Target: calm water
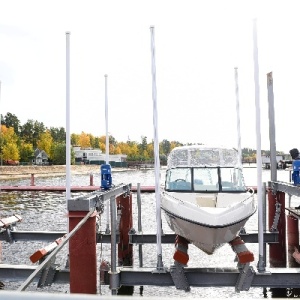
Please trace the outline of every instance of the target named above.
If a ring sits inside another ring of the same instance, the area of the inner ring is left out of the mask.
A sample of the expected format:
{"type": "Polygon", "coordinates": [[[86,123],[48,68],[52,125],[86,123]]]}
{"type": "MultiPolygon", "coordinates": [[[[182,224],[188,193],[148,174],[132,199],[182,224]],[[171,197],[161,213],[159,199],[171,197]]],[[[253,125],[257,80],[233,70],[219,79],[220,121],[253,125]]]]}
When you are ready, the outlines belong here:
{"type": "MultiPolygon", "coordinates": [[[[15,213],[23,216],[23,221],[17,225],[17,229],[32,231],[37,230],[66,231],[67,226],[65,193],[25,192],[0,192],[0,216],[5,217],[15,213]]],[[[262,288],[252,288],[247,292],[235,293],[234,288],[196,288],[192,287],[190,292],[177,291],[175,287],[160,287],[144,286],[143,296],[206,298],[257,298],[272,297],[270,291],[266,291],[265,296],[262,288]]],[[[221,248],[212,256],[208,256],[192,245],[189,245],[189,267],[236,267],[235,256],[228,244],[221,248]]],[[[2,262],[4,263],[32,265],[29,258],[34,252],[45,245],[43,242],[17,242],[11,245],[3,241],[2,262]]],[[[155,185],[154,170],[133,170],[118,172],[112,172],[113,184],[130,183],[135,186],[139,183],[143,185],[155,185]]],[[[142,232],[156,232],[155,212],[156,208],[154,193],[142,193],[142,232]]],[[[143,245],[143,266],[154,269],[156,265],[156,245],[143,245]]],[[[53,178],[35,178],[35,185],[65,185],[65,176],[53,178]]],[[[244,167],[244,175],[247,186],[257,186],[256,178],[257,172],[256,168],[244,167]]],[[[173,264],[173,257],[174,245],[163,245],[163,263],[166,268],[173,264]]],[[[99,262],[102,258],[110,260],[110,244],[98,245],[99,262]]],[[[89,175],[77,175],[72,177],[72,185],[89,185],[89,175]]],[[[51,287],[42,289],[42,291],[64,293],[69,292],[69,286],[55,284],[51,287]]],[[[56,262],[64,267],[69,246],[65,246],[60,254],[58,254],[56,262]]],[[[19,185],[30,185],[30,178],[21,180],[0,181],[0,185],[4,184],[19,185]]],[[[257,230],[257,213],[246,223],[246,230],[253,231],[257,230]]],[[[133,227],[137,230],[137,215],[136,194],[133,193],[133,212],[134,216],[133,227]]],[[[277,180],[288,182],[290,174],[284,170],[278,170],[277,180]]],[[[252,265],[256,267],[258,259],[258,244],[247,244],[248,248],[255,254],[255,261],[252,265]]],[[[15,290],[20,286],[21,282],[6,283],[5,290],[15,290]]],[[[112,294],[107,286],[99,286],[98,292],[104,295],[112,294]]],[[[134,265],[139,267],[138,246],[134,246],[134,265]]],[[[262,177],[264,183],[270,180],[270,170],[263,170],[262,177]]],[[[101,230],[105,231],[106,225],[106,212],[101,217],[101,230]]],[[[41,290],[33,283],[26,289],[33,292],[41,290]]],[[[100,174],[94,174],[94,185],[100,185],[100,174]]],[[[171,232],[163,216],[163,232],[171,232]]],[[[165,171],[162,169],[160,182],[163,183],[165,171]]],[[[134,295],[139,295],[139,287],[135,287],[134,295]]],[[[80,195],[75,192],[72,196],[80,195]]]]}

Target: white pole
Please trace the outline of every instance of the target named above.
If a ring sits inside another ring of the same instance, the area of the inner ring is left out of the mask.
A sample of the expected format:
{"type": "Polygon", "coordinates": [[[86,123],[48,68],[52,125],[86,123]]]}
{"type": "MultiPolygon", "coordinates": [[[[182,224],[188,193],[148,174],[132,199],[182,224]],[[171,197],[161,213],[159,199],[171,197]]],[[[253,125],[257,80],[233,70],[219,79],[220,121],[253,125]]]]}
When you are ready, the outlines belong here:
{"type": "Polygon", "coordinates": [[[239,100],[239,94],[238,77],[238,68],[235,68],[235,85],[236,103],[237,121],[237,129],[238,147],[238,152],[240,160],[241,165],[242,163],[242,156],[241,141],[240,124],[240,117],[239,100]]]}
{"type": "Polygon", "coordinates": [[[261,151],[260,116],[260,98],[259,75],[258,53],[257,40],[257,30],[256,19],[254,19],[253,26],[253,44],[254,66],[254,70],[255,92],[256,116],[256,135],[257,151],[256,155],[257,167],[257,190],[258,212],[258,230],[259,252],[259,258],[263,257],[263,212],[262,189],[262,164],[261,151]]]}
{"type": "Polygon", "coordinates": [[[107,79],[108,75],[105,75],[105,110],[106,132],[106,164],[110,163],[109,162],[109,144],[108,127],[108,105],[107,88],[107,79]]]}
{"type": "Polygon", "coordinates": [[[151,43],[152,65],[152,88],[153,110],[153,115],[154,137],[154,147],[155,169],[155,185],[156,207],[156,211],[157,233],[157,269],[163,269],[162,257],[161,236],[161,218],[160,183],[160,170],[159,147],[157,125],[158,118],[157,115],[157,99],[156,78],[155,55],[155,47],[154,30],[154,26],[150,27],[151,35],[151,43]]]}
{"type": "Polygon", "coordinates": [[[70,32],[66,32],[66,198],[68,201],[71,197],[70,185],[71,181],[71,170],[70,166],[71,160],[70,147],[71,143],[70,138],[70,32]]]}

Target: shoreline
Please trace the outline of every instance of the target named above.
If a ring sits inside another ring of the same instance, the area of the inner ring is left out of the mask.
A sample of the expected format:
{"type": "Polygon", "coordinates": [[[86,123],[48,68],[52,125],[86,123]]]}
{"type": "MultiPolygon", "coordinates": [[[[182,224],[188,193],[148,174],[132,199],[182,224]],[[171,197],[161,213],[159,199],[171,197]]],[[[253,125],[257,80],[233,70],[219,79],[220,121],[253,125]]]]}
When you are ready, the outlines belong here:
{"type": "MultiPolygon", "coordinates": [[[[25,178],[30,178],[32,174],[36,177],[45,177],[62,176],[66,175],[66,165],[61,165],[41,166],[32,165],[28,166],[0,166],[0,180],[5,180],[25,178]]],[[[71,173],[75,175],[87,175],[91,174],[100,173],[100,165],[71,165],[71,173]]],[[[121,168],[112,168],[112,173],[118,171],[118,172],[123,171],[133,170],[135,169],[121,168]]]]}

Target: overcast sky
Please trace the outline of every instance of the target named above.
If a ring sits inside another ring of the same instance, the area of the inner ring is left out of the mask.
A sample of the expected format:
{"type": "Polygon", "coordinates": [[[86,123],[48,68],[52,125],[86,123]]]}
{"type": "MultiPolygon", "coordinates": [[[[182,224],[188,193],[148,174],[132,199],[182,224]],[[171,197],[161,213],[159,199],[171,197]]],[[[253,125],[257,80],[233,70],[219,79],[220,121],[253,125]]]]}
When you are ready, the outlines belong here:
{"type": "Polygon", "coordinates": [[[294,147],[300,147],[298,116],[300,51],[300,21],[297,1],[244,1],[158,0],[86,1],[0,0],[0,73],[1,89],[0,112],[3,116],[8,112],[16,115],[23,125],[28,119],[38,120],[48,127],[66,127],[66,31],[70,32],[71,133],[87,132],[97,136],[105,135],[105,83],[104,74],[108,74],[108,131],[120,142],[128,139],[140,142],[142,136],[147,136],[149,142],[153,139],[152,106],[152,90],[150,38],[150,25],[155,27],[157,102],[158,108],[158,138],[182,142],[217,143],[237,147],[236,103],[234,69],[238,67],[241,131],[241,147],[256,148],[256,120],[253,47],[253,20],[257,18],[258,52],[260,88],[261,149],[269,149],[269,134],[267,84],[267,73],[273,72],[277,150],[287,151],[294,147]]]}

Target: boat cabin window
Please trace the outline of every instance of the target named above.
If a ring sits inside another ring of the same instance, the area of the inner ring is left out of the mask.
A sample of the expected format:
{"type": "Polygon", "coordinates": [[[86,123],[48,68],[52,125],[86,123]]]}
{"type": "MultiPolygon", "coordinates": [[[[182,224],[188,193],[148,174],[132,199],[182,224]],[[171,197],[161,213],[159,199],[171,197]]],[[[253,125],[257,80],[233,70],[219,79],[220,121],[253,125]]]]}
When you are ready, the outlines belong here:
{"type": "Polygon", "coordinates": [[[194,177],[193,175],[194,181],[194,190],[197,191],[219,191],[218,168],[194,168],[194,177]]]}
{"type": "Polygon", "coordinates": [[[169,190],[191,190],[191,168],[178,168],[174,169],[171,169],[167,171],[166,178],[166,189],[169,190]]]}
{"type": "Polygon", "coordinates": [[[220,168],[220,172],[221,184],[222,191],[245,191],[246,187],[245,187],[243,175],[241,170],[236,168],[220,168]]]}
{"type": "Polygon", "coordinates": [[[179,168],[169,169],[166,174],[166,182],[165,189],[171,191],[184,191],[207,192],[231,192],[233,191],[238,192],[245,191],[246,189],[241,169],[228,167],[229,168],[211,167],[212,168],[205,167],[201,167],[187,168],[183,167],[179,168]]]}

